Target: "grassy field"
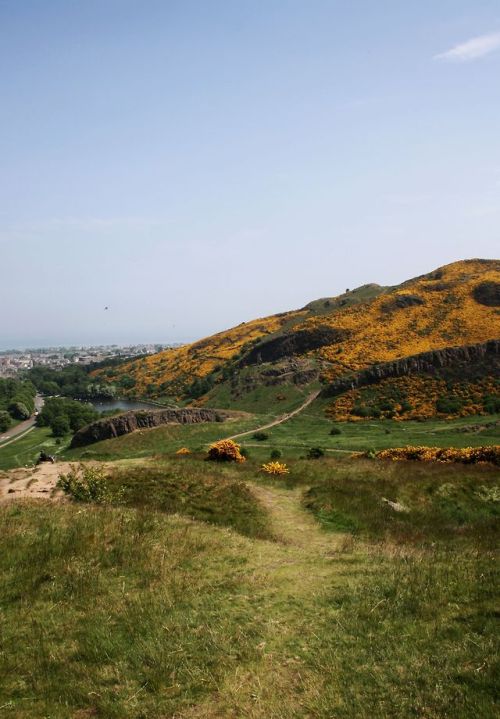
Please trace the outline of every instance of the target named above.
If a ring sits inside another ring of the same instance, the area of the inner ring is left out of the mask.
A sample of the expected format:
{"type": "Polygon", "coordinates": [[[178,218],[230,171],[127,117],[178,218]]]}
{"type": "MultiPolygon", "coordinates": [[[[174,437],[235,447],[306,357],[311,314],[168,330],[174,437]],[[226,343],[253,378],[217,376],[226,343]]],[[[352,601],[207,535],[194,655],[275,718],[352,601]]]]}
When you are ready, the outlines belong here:
{"type": "Polygon", "coordinates": [[[498,575],[494,552],[499,486],[498,472],[492,466],[455,466],[340,459],[290,461],[291,474],[282,482],[263,477],[254,461],[238,465],[211,465],[190,457],[155,465],[121,462],[108,482],[127,490],[125,505],[23,503],[0,506],[0,534],[2,539],[0,601],[0,705],[5,716],[23,719],[82,719],[89,717],[132,719],[246,718],[255,719],[379,719],[409,717],[432,719],[494,719],[498,681],[497,607],[498,575]],[[404,517],[383,502],[383,497],[406,506],[404,517]],[[233,530],[214,526],[205,520],[232,525],[233,530]],[[251,522],[245,514],[245,502],[251,506],[251,522]]]}
{"type": "Polygon", "coordinates": [[[6,470],[34,464],[42,448],[49,454],[56,454],[61,450],[63,445],[58,445],[55,438],[51,436],[51,431],[47,428],[35,428],[8,445],[4,447],[0,447],[0,470],[6,470]]]}
{"type": "MultiPolygon", "coordinates": [[[[276,448],[282,451],[284,457],[297,458],[304,455],[309,447],[319,446],[329,453],[348,452],[402,446],[413,444],[444,447],[478,446],[499,443],[499,416],[469,418],[448,421],[438,420],[422,422],[385,420],[349,423],[333,423],[316,410],[308,409],[285,423],[265,431],[269,438],[264,441],[257,441],[250,434],[237,441],[248,449],[253,458],[263,460],[268,458],[272,449],[276,448]],[[342,434],[330,435],[332,427],[337,427],[342,434]]],[[[64,450],[61,455],[68,459],[93,459],[110,460],[124,458],[144,458],[152,455],[165,456],[184,446],[195,452],[204,452],[209,443],[226,436],[264,425],[275,418],[271,415],[257,415],[252,418],[231,422],[188,426],[172,425],[142,431],[74,450],[64,450]]]]}

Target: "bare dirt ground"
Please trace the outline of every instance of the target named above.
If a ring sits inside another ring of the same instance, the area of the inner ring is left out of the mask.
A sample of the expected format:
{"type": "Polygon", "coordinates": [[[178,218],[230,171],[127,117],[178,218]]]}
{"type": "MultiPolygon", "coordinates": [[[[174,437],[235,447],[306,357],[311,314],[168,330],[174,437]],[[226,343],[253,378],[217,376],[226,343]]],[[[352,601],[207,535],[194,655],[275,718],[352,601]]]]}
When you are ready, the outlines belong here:
{"type": "Polygon", "coordinates": [[[0,472],[0,503],[21,499],[62,499],[62,493],[55,487],[60,474],[68,472],[71,466],[69,462],[51,463],[46,462],[35,467],[21,468],[0,472]]]}

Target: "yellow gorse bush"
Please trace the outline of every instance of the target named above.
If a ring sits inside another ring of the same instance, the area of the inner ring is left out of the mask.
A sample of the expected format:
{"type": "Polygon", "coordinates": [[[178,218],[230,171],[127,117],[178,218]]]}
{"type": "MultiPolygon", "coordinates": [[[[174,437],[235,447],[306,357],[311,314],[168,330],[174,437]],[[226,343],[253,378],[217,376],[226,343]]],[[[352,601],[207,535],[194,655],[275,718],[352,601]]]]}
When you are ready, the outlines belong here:
{"type": "Polygon", "coordinates": [[[442,448],[419,446],[409,446],[401,448],[384,449],[375,453],[375,456],[380,459],[397,461],[406,460],[449,462],[456,462],[468,464],[473,464],[483,462],[489,462],[500,466],[500,445],[492,445],[492,446],[458,448],[442,448]]]}
{"type": "Polygon", "coordinates": [[[230,439],[225,439],[214,443],[210,446],[207,459],[217,461],[227,461],[244,462],[245,458],[240,451],[240,445],[230,439]]]}
{"type": "Polygon", "coordinates": [[[266,474],[275,475],[281,475],[288,474],[289,470],[286,464],[275,461],[271,461],[271,462],[263,464],[261,467],[261,471],[265,472],[266,474]]]}
{"type": "Polygon", "coordinates": [[[187,448],[186,447],[182,447],[176,451],[176,455],[186,455],[191,454],[191,451],[187,448]]]}
{"type": "Polygon", "coordinates": [[[193,379],[205,377],[234,358],[250,343],[280,330],[285,325],[297,330],[331,327],[343,331],[346,339],[307,353],[321,361],[324,376],[327,382],[347,373],[361,370],[375,363],[390,361],[429,350],[482,342],[500,337],[498,308],[478,303],[473,295],[474,288],[481,282],[500,282],[500,262],[471,260],[450,264],[433,273],[407,282],[395,291],[384,294],[369,302],[346,307],[337,307],[330,313],[313,316],[305,309],[259,319],[246,323],[191,344],[168,350],[122,365],[111,374],[109,369],[94,371],[93,376],[102,376],[105,370],[107,382],[118,381],[124,375],[130,375],[135,381],[134,394],[144,394],[151,383],[169,395],[181,395],[193,379]],[[386,310],[389,302],[409,295],[416,296],[421,302],[401,309],[386,310]]]}

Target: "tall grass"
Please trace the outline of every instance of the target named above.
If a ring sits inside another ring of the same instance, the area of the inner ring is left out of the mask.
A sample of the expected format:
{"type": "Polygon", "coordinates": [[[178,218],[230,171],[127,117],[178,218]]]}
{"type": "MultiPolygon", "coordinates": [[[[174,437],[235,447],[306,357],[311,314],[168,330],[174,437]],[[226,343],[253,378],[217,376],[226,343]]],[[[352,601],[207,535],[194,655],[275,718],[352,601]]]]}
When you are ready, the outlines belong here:
{"type": "Polygon", "coordinates": [[[0,530],[2,539],[0,604],[0,704],[8,717],[67,719],[81,709],[88,716],[126,718],[171,716],[174,710],[198,700],[206,693],[216,690],[225,672],[234,666],[235,661],[252,657],[261,635],[261,619],[250,612],[244,599],[251,587],[240,571],[245,562],[235,537],[223,532],[151,512],[69,505],[56,507],[25,504],[0,508],[0,530]]]}

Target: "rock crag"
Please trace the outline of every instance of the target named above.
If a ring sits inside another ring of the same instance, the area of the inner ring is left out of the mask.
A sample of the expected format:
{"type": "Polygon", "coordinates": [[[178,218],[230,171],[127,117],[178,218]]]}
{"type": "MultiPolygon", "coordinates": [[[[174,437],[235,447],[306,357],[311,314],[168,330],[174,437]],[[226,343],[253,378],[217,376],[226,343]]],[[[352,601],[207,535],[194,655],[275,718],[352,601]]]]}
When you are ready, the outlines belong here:
{"type": "Polygon", "coordinates": [[[500,364],[500,340],[491,340],[484,343],[445,348],[421,353],[390,362],[377,364],[356,374],[340,378],[323,389],[321,393],[322,397],[330,397],[335,396],[347,390],[374,384],[384,379],[422,373],[435,374],[447,368],[458,367],[464,367],[465,371],[468,367],[482,363],[488,363],[490,370],[498,371],[500,364]]]}
{"type": "Polygon", "coordinates": [[[179,409],[142,410],[127,412],[116,416],[98,420],[77,431],[73,437],[70,446],[72,448],[79,447],[130,433],[138,429],[147,429],[156,427],[166,424],[191,424],[220,421],[229,417],[232,413],[206,408],[183,408],[179,409]]]}

